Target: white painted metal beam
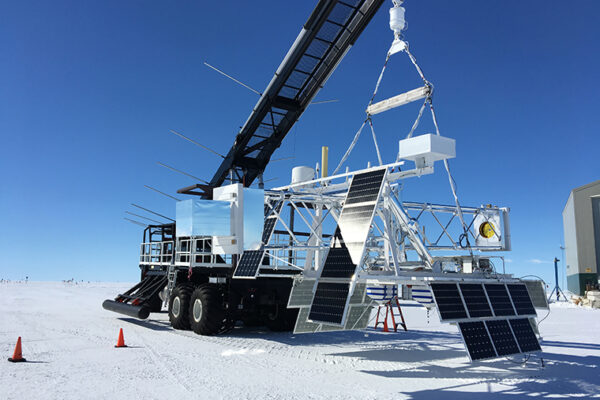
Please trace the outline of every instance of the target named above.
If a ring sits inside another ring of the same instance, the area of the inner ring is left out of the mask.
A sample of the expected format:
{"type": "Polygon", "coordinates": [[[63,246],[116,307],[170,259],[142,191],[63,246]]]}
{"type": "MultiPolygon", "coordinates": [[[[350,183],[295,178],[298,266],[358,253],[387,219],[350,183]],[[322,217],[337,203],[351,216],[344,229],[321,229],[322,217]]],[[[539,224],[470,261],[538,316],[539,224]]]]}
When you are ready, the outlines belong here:
{"type": "Polygon", "coordinates": [[[368,106],[366,112],[370,115],[374,115],[418,100],[422,99],[426,97],[430,94],[430,89],[427,85],[398,95],[368,106]]]}

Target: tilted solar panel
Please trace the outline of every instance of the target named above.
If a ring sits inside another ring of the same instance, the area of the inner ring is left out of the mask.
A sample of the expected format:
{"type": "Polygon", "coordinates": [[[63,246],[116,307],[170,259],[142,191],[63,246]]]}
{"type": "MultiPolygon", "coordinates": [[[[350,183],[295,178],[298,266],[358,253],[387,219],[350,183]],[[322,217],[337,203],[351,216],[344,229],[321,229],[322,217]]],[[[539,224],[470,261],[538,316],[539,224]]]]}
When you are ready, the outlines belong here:
{"type": "Polygon", "coordinates": [[[343,247],[344,248],[330,248],[323,266],[321,277],[324,278],[350,278],[355,274],[356,265],[353,263],[347,248],[343,247]]]}
{"type": "Polygon", "coordinates": [[[526,285],[521,283],[516,284],[507,284],[507,287],[511,296],[514,306],[519,316],[524,315],[536,315],[536,312],[528,292],[526,285]]]}
{"type": "Polygon", "coordinates": [[[341,324],[349,292],[350,283],[319,282],[313,300],[310,310],[309,320],[316,322],[321,322],[335,324],[341,324]]]}
{"type": "Polygon", "coordinates": [[[478,283],[460,283],[459,286],[469,314],[470,318],[492,317],[492,312],[485,293],[482,284],[478,283]]]}
{"type": "Polygon", "coordinates": [[[510,298],[505,285],[500,283],[496,284],[484,284],[485,289],[491,304],[495,316],[514,316],[515,312],[510,298]]]}
{"type": "Polygon", "coordinates": [[[234,277],[254,277],[263,258],[264,250],[260,249],[261,250],[246,250],[242,255],[235,270],[234,277]]]}
{"type": "Polygon", "coordinates": [[[271,206],[265,203],[264,209],[264,213],[265,219],[262,240],[263,245],[267,245],[270,240],[277,221],[277,216],[273,210],[277,212],[277,214],[280,212],[284,201],[280,201],[275,204],[271,203],[271,206]],[[273,206],[273,208],[270,207],[273,206]]]}
{"type": "Polygon", "coordinates": [[[541,349],[539,342],[532,328],[528,318],[521,318],[517,319],[513,319],[509,320],[510,324],[522,353],[529,352],[540,351],[541,349]]]}
{"type": "Polygon", "coordinates": [[[520,351],[514,336],[507,320],[489,320],[485,322],[498,356],[503,356],[520,353],[520,351]]]}
{"type": "Polygon", "coordinates": [[[441,320],[449,320],[466,319],[468,316],[463,304],[458,288],[456,283],[431,283],[432,290],[440,315],[441,320]]]}
{"type": "Polygon", "coordinates": [[[311,305],[313,297],[313,290],[315,285],[316,279],[296,279],[292,287],[288,301],[288,308],[292,308],[307,307],[311,305]]]}
{"type": "Polygon", "coordinates": [[[474,321],[472,322],[460,322],[458,325],[469,354],[472,361],[493,358],[497,356],[483,321],[474,321]]]}

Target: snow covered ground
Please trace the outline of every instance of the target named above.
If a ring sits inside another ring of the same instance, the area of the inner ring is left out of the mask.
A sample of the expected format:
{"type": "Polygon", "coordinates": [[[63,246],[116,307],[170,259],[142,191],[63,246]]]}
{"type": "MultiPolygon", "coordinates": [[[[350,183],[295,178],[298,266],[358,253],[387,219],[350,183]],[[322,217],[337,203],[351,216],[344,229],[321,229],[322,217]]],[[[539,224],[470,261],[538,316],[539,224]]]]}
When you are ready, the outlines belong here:
{"type": "Polygon", "coordinates": [[[437,315],[432,313],[428,319],[425,308],[404,306],[409,332],[384,333],[370,329],[364,331],[299,335],[265,332],[260,329],[237,328],[226,337],[206,337],[171,329],[166,314],[152,315],[148,321],[139,321],[103,310],[100,303],[127,289],[131,285],[108,283],[31,283],[26,284],[0,283],[0,349],[6,358],[11,356],[18,336],[22,336],[24,357],[30,362],[15,364],[0,360],[0,399],[281,399],[306,398],[375,399],[384,398],[407,399],[462,399],[543,397],[554,398],[569,397],[600,398],[600,311],[556,305],[549,316],[541,325],[544,369],[537,358],[524,365],[504,359],[470,364],[456,327],[439,323],[437,315]],[[128,348],[114,349],[119,328],[123,328],[128,348]]]}

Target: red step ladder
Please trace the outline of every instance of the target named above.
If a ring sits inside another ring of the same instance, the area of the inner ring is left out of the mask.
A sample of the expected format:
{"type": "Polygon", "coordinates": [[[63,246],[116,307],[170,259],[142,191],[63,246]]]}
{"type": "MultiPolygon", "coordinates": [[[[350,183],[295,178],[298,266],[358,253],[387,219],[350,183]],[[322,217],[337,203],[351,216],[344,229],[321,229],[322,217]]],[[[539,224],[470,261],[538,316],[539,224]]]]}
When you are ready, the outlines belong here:
{"type": "Polygon", "coordinates": [[[383,305],[378,306],[376,321],[374,328],[376,329],[380,323],[383,324],[383,332],[389,332],[388,323],[388,318],[390,318],[393,326],[394,332],[397,332],[398,325],[402,326],[405,331],[407,331],[407,327],[403,315],[397,296],[395,296],[383,305]],[[385,316],[380,321],[380,314],[382,314],[382,307],[386,308],[385,309],[385,316]],[[396,317],[400,317],[401,322],[396,322],[396,317]],[[398,309],[398,313],[399,314],[395,315],[394,308],[398,309]]]}

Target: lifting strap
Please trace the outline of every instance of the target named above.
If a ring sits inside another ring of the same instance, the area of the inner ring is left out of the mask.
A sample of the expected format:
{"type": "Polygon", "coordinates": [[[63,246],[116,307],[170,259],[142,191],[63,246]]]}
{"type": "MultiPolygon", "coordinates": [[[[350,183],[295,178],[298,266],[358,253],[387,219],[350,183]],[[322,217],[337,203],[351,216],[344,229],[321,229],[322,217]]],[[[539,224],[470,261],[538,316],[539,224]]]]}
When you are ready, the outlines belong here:
{"type": "MultiPolygon", "coordinates": [[[[360,136],[365,125],[368,123],[370,127],[379,164],[383,164],[372,121],[370,111],[374,114],[411,102],[418,100],[424,96],[425,99],[409,132],[406,138],[411,138],[418,127],[424,111],[428,105],[437,136],[441,135],[433,103],[434,86],[426,78],[416,59],[410,51],[408,43],[402,40],[401,36],[396,36],[388,52],[380,74],[378,78],[372,95],[367,106],[366,117],[354,137],[350,145],[332,174],[335,175],[346,161],[356,144],[360,136]],[[373,105],[374,99],[379,89],[391,55],[401,52],[405,52],[422,80],[424,84],[423,88],[415,89],[373,105]]],[[[458,197],[455,180],[452,176],[449,165],[448,160],[444,159],[444,166],[447,173],[452,193],[457,210],[457,215],[462,225],[463,231],[459,243],[465,240],[466,246],[472,254],[468,237],[469,228],[465,221],[458,197]]],[[[399,162],[399,154],[395,160],[399,162]]]]}

